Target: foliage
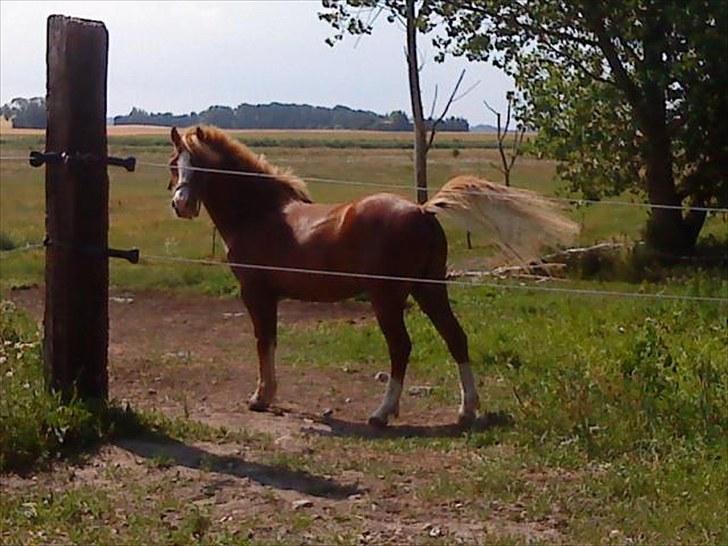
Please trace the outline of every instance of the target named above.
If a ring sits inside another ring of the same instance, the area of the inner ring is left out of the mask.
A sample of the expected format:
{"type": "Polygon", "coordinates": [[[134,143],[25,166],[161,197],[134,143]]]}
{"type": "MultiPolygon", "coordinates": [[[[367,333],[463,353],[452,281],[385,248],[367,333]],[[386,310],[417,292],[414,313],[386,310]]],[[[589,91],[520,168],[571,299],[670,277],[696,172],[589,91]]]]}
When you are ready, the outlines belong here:
{"type": "Polygon", "coordinates": [[[64,405],[58,396],[46,391],[43,379],[39,335],[28,319],[16,311],[10,302],[2,301],[0,308],[0,472],[12,468],[23,468],[37,461],[48,461],[60,455],[62,451],[97,439],[100,433],[97,422],[89,408],[76,400],[64,405]]]}
{"type": "MultiPolygon", "coordinates": [[[[332,37],[327,39],[326,43],[332,47],[336,42],[343,40],[346,34],[357,36],[371,35],[376,21],[384,12],[387,22],[394,23],[398,21],[403,24],[406,19],[407,4],[408,0],[347,0],[343,2],[335,0],[322,0],[322,10],[319,14],[320,19],[330,24],[335,33],[332,37]]],[[[417,32],[426,33],[432,31],[435,27],[433,4],[428,1],[412,0],[415,5],[417,16],[417,32]]]]}
{"type": "MultiPolygon", "coordinates": [[[[241,439],[241,435],[227,430],[180,418],[171,418],[156,412],[136,412],[127,407],[123,408],[114,403],[105,406],[93,407],[78,400],[63,403],[59,395],[49,392],[45,387],[42,366],[39,334],[34,324],[9,301],[0,301],[0,472],[11,470],[23,470],[77,452],[102,440],[121,435],[151,434],[163,438],[217,441],[241,439]]],[[[248,440],[252,435],[242,435],[248,440]]]]}
{"type": "MultiPolygon", "coordinates": [[[[595,360],[593,354],[555,365],[550,363],[521,365],[507,364],[514,391],[520,402],[519,410],[524,425],[532,431],[534,440],[553,442],[579,442],[592,456],[610,458],[624,453],[668,451],[673,441],[712,444],[721,440],[728,430],[728,379],[720,356],[725,354],[726,345],[717,340],[702,346],[676,347],[669,341],[671,330],[683,327],[683,321],[666,311],[655,318],[647,317],[642,324],[623,328],[631,339],[623,356],[615,360],[595,360]]],[[[710,339],[710,327],[699,321],[695,326],[705,340],[710,339]]]]}
{"type": "Polygon", "coordinates": [[[7,251],[16,248],[16,244],[12,237],[4,232],[0,231],[0,251],[7,251]]]}
{"type": "Polygon", "coordinates": [[[1,107],[0,108],[0,114],[7,120],[11,120],[13,127],[22,128],[46,128],[46,110],[44,97],[34,97],[29,99],[23,98],[15,98],[1,107]]]}
{"type": "MultiPolygon", "coordinates": [[[[370,111],[356,110],[340,105],[332,108],[294,104],[274,103],[267,104],[241,104],[234,108],[223,106],[213,106],[199,113],[192,112],[186,115],[177,115],[170,113],[150,113],[135,107],[127,116],[114,116],[114,125],[139,124],[169,126],[190,126],[198,124],[209,124],[228,129],[343,129],[389,131],[410,131],[413,127],[406,114],[401,111],[394,111],[386,115],[381,115],[370,111]]],[[[468,122],[462,118],[450,117],[442,122],[443,130],[465,132],[469,130],[468,122]]]]}
{"type": "MultiPolygon", "coordinates": [[[[648,197],[651,203],[725,206],[728,201],[728,131],[723,120],[728,118],[728,103],[722,97],[728,81],[728,61],[724,30],[728,22],[728,4],[703,0],[659,2],[648,0],[610,4],[608,9],[596,2],[473,0],[440,3],[437,10],[447,26],[448,35],[437,40],[442,50],[480,60],[489,58],[513,75],[525,101],[519,115],[538,131],[537,145],[542,153],[560,161],[559,175],[572,186],[591,198],[622,193],[626,189],[648,197]]],[[[692,249],[705,214],[689,214],[684,219],[678,211],[656,210],[652,214],[648,236],[665,250],[692,249]]]]}

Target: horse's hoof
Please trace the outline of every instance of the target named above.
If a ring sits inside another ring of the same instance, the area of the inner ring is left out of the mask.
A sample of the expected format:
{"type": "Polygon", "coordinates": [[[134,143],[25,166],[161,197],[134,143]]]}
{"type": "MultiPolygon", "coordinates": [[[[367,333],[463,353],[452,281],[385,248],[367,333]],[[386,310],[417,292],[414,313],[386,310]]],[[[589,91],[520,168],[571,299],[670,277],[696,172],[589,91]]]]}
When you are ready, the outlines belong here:
{"type": "Polygon", "coordinates": [[[383,429],[387,427],[387,421],[381,417],[375,415],[369,416],[368,422],[369,426],[379,429],[383,429]]]}
{"type": "Polygon", "coordinates": [[[265,402],[258,400],[250,400],[248,404],[249,410],[259,412],[263,412],[268,410],[269,404],[265,402]]]}
{"type": "Polygon", "coordinates": [[[458,419],[457,423],[459,427],[464,428],[471,428],[475,422],[477,417],[475,412],[463,412],[458,415],[458,419]]]}

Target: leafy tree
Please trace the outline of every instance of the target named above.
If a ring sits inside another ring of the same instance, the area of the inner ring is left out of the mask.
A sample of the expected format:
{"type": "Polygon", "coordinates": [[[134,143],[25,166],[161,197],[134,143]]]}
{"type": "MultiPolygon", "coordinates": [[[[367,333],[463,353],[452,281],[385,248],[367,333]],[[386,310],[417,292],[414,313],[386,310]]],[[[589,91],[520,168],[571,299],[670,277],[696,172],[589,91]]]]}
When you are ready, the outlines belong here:
{"type": "Polygon", "coordinates": [[[435,10],[446,21],[447,35],[437,42],[443,51],[477,60],[490,59],[513,75],[525,101],[518,115],[539,132],[535,144],[543,153],[560,161],[559,175],[587,197],[596,198],[628,190],[646,196],[650,203],[683,208],[652,208],[646,230],[646,239],[662,251],[683,252],[692,250],[707,214],[691,207],[728,205],[728,102],[725,95],[728,84],[728,3],[723,0],[629,0],[607,3],[590,0],[440,0],[435,10]]]}
{"type": "Polygon", "coordinates": [[[0,107],[0,114],[7,120],[11,120],[14,128],[46,128],[46,109],[44,97],[35,97],[30,99],[22,98],[14,98],[8,103],[0,107]]]}
{"type": "Polygon", "coordinates": [[[434,3],[430,0],[322,0],[323,11],[319,13],[319,17],[330,24],[335,32],[334,36],[325,41],[332,46],[347,34],[362,36],[371,34],[376,21],[381,14],[385,12],[388,23],[400,23],[406,31],[406,44],[405,49],[414,131],[414,153],[415,159],[414,172],[417,202],[422,203],[427,200],[427,154],[432,145],[436,131],[443,123],[464,76],[462,72],[439,118],[433,118],[437,92],[437,88],[429,119],[425,118],[422,102],[420,82],[420,64],[417,47],[417,38],[419,34],[425,34],[434,29],[435,21],[433,9],[434,3]]]}
{"type": "MultiPolygon", "coordinates": [[[[307,105],[274,103],[267,104],[241,104],[234,108],[219,106],[213,106],[199,113],[177,115],[170,113],[150,113],[142,109],[133,107],[128,115],[114,116],[114,125],[139,124],[170,126],[189,126],[201,123],[212,124],[227,128],[250,129],[261,128],[296,129],[334,129],[338,128],[368,130],[412,131],[412,124],[404,112],[398,111],[385,115],[380,115],[370,111],[356,110],[340,105],[333,108],[307,105]]],[[[440,127],[449,131],[469,131],[467,119],[451,117],[440,122],[440,127]]]]}

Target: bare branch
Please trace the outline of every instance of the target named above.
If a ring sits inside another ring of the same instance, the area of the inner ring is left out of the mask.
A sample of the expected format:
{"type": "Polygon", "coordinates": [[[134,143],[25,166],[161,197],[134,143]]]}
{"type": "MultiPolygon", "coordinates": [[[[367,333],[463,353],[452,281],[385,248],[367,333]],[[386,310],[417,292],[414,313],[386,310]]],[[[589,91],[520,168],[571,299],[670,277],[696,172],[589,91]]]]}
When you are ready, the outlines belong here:
{"type": "Polygon", "coordinates": [[[431,124],[430,134],[426,147],[426,152],[429,152],[433,143],[437,128],[438,122],[435,122],[431,124]]]}
{"type": "Polygon", "coordinates": [[[504,137],[504,134],[502,130],[501,119],[501,113],[497,111],[496,116],[497,126],[497,138],[499,145],[499,149],[504,137]]]}
{"type": "Polygon", "coordinates": [[[514,138],[512,148],[509,165],[507,169],[509,174],[516,160],[521,154],[521,150],[520,150],[524,136],[526,131],[525,127],[522,127],[514,138]]]}
{"type": "Polygon", "coordinates": [[[520,150],[526,130],[525,126],[520,127],[513,136],[513,142],[510,147],[509,153],[507,155],[505,143],[512,118],[514,99],[512,93],[507,93],[507,109],[505,126],[502,125],[502,114],[489,105],[487,101],[483,100],[484,105],[496,116],[497,130],[497,139],[498,149],[501,160],[502,167],[498,167],[491,162],[491,165],[504,175],[505,182],[506,186],[510,186],[510,174],[516,160],[520,155],[520,150]]]}
{"type": "Polygon", "coordinates": [[[453,103],[457,102],[466,96],[474,90],[481,82],[481,80],[478,80],[468,88],[462,93],[458,95],[453,99],[453,103]]]}
{"type": "Polygon", "coordinates": [[[441,114],[432,124],[430,130],[430,136],[426,149],[428,152],[432,145],[438,125],[442,123],[449,109],[452,104],[466,72],[466,69],[462,69],[461,73],[441,114]]]}
{"type": "Polygon", "coordinates": [[[418,72],[421,72],[426,64],[427,63],[427,59],[423,53],[418,48],[417,56],[418,54],[418,64],[417,68],[418,72]]]}
{"type": "Polygon", "coordinates": [[[494,162],[490,160],[489,164],[491,167],[500,172],[503,174],[505,174],[505,172],[502,167],[501,167],[494,162]]]}
{"type": "Polygon", "coordinates": [[[504,133],[505,135],[508,131],[510,124],[512,108],[512,100],[508,97],[507,104],[507,109],[506,122],[504,128],[504,133]]]}
{"type": "Polygon", "coordinates": [[[438,86],[436,83],[435,88],[434,95],[432,104],[429,116],[429,120],[433,118],[438,96],[438,86]]]}
{"type": "Polygon", "coordinates": [[[467,69],[462,69],[459,77],[448,100],[442,113],[438,119],[443,120],[454,100],[456,94],[461,84],[467,69]]]}
{"type": "Polygon", "coordinates": [[[495,115],[499,115],[499,113],[492,107],[489,104],[486,100],[483,100],[484,105],[495,115]]]}
{"type": "MultiPolygon", "coordinates": [[[[371,29],[378,18],[382,12],[385,8],[385,5],[380,4],[378,9],[375,13],[375,8],[374,6],[368,10],[369,12],[369,17],[365,23],[365,27],[371,29]]],[[[357,38],[354,44],[354,49],[357,48],[364,34],[360,34],[357,38]]]]}

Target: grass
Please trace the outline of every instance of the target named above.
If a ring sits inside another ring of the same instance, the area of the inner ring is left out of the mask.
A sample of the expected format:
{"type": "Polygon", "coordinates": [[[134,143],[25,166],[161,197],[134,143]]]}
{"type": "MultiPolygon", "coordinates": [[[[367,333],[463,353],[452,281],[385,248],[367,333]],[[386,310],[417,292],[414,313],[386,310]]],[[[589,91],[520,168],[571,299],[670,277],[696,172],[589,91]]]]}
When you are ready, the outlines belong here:
{"type": "Polygon", "coordinates": [[[181,546],[205,544],[212,546],[220,544],[251,545],[259,543],[249,540],[244,534],[215,531],[208,509],[189,504],[176,498],[168,488],[141,488],[134,490],[126,501],[136,503],[140,509],[129,511],[119,506],[118,492],[100,491],[95,487],[82,486],[54,493],[46,492],[34,492],[24,497],[0,497],[0,512],[3,518],[2,524],[8,524],[0,536],[9,544],[63,544],[172,544],[181,546]]]}
{"type": "Polygon", "coordinates": [[[182,418],[170,418],[156,411],[138,412],[113,402],[108,405],[100,406],[75,400],[64,402],[59,395],[47,391],[44,384],[39,334],[35,325],[9,301],[0,301],[0,472],[21,471],[49,463],[62,457],[77,454],[104,441],[125,436],[153,435],[171,440],[220,441],[255,440],[254,436],[182,418]]]}
{"type": "MultiPolygon", "coordinates": [[[[487,381],[488,392],[497,396],[486,403],[489,410],[514,413],[531,437],[552,443],[575,441],[592,456],[605,458],[639,449],[654,450],[675,438],[713,442],[728,430],[728,365],[724,358],[728,349],[725,306],[664,301],[640,301],[611,298],[567,298],[562,295],[486,289],[461,288],[451,291],[452,304],[470,336],[471,357],[476,372],[487,381]]],[[[369,322],[354,327],[344,322],[331,321],[314,326],[288,326],[282,331],[279,347],[286,362],[326,365],[330,363],[368,362],[385,367],[388,360],[384,339],[375,323],[369,322]]],[[[445,346],[425,316],[414,306],[407,315],[407,324],[413,339],[412,366],[419,376],[437,385],[452,385],[456,378],[456,367],[444,364],[450,359],[445,346]]],[[[673,282],[672,291],[686,294],[725,293],[727,281],[706,279],[701,282],[673,282]]],[[[445,387],[434,392],[449,392],[454,401],[456,390],[445,387]]],[[[625,289],[624,285],[606,284],[605,289],[625,289]]]]}
{"type": "MultiPolygon", "coordinates": [[[[322,130],[230,130],[239,140],[251,147],[318,148],[344,149],[348,148],[371,149],[413,149],[412,133],[407,132],[362,131],[344,130],[333,131],[322,130]]],[[[497,148],[496,135],[489,133],[474,133],[440,132],[433,144],[434,148],[453,150],[458,149],[482,149],[497,148]]],[[[160,128],[153,134],[141,135],[137,134],[127,135],[111,133],[110,141],[114,146],[137,148],[163,148],[166,153],[169,143],[169,129],[160,128]]],[[[26,135],[8,135],[0,138],[0,145],[10,145],[30,149],[42,147],[45,137],[41,134],[28,134],[26,135]]]]}
{"type": "MultiPolygon", "coordinates": [[[[724,519],[728,487],[728,307],[719,304],[572,296],[517,289],[457,288],[450,291],[453,306],[469,336],[472,362],[480,384],[483,409],[505,417],[500,426],[450,438],[318,438],[307,455],[279,453],[261,438],[269,463],[321,475],[357,471],[372,479],[381,474],[395,483],[416,467],[422,486],[394,491],[417,517],[464,501],[473,520],[557,526],[562,542],[585,544],[728,544],[728,525],[724,519]]],[[[122,490],[134,508],[122,518],[112,509],[119,489],[77,486],[58,492],[41,488],[0,498],[0,539],[11,542],[83,542],[254,544],[247,531],[259,525],[252,519],[226,526],[215,520],[213,509],[181,501],[173,484],[161,483],[175,471],[169,456],[161,454],[148,460],[150,470],[165,473],[159,482],[135,484],[122,490]],[[173,523],[166,519],[171,510],[179,516],[173,523]]],[[[0,466],[5,470],[35,468],[119,434],[153,433],[170,438],[220,442],[257,441],[248,435],[190,421],[119,408],[109,416],[77,403],[64,405],[42,389],[39,338],[34,325],[7,306],[2,309],[0,466]]],[[[110,242],[115,247],[141,246],[144,254],[211,256],[210,221],[182,222],[168,214],[167,172],[143,167],[134,175],[112,171],[110,242]]],[[[303,175],[399,185],[411,182],[410,151],[396,145],[371,148],[359,142],[386,137],[350,134],[349,148],[325,147],[330,134],[248,134],[249,138],[269,139],[264,150],[272,162],[290,166],[303,175]]],[[[352,325],[340,320],[282,327],[277,348],[284,364],[373,370],[388,368],[387,347],[372,319],[352,325]]],[[[4,247],[19,247],[43,238],[42,173],[14,163],[0,164],[0,241],[4,247]]],[[[143,268],[114,261],[111,283],[124,288],[161,288],[221,295],[235,294],[237,287],[226,268],[161,264],[143,268]]],[[[719,296],[728,293],[725,271],[672,268],[645,275],[610,273],[599,280],[563,282],[564,287],[719,296]]],[[[433,402],[457,411],[457,373],[440,338],[417,307],[410,308],[406,320],[414,342],[409,381],[434,385],[433,402]]],[[[580,242],[636,238],[644,220],[644,210],[594,205],[573,212],[584,227],[580,242]]],[[[357,543],[366,512],[341,515],[337,533],[305,513],[279,511],[275,528],[313,534],[320,543],[357,543]]],[[[472,143],[454,154],[449,150],[434,150],[431,177],[438,184],[457,172],[468,171],[498,179],[489,162],[498,160],[492,150],[472,143]]],[[[0,289],[41,282],[43,269],[41,252],[0,254],[0,289]]],[[[162,137],[112,137],[111,152],[163,163],[168,152],[162,137]]],[[[555,195],[552,164],[524,157],[514,174],[514,183],[555,195]]],[[[468,253],[462,234],[449,230],[452,265],[470,264],[488,250],[481,246],[468,253]]],[[[311,185],[316,200],[337,201],[368,193],[360,188],[311,185]]],[[[3,156],[39,146],[38,137],[15,137],[0,143],[3,156]]],[[[705,235],[725,240],[726,219],[716,217],[705,227],[705,235]]],[[[495,544],[518,544],[524,539],[504,529],[485,538],[495,544]]],[[[203,472],[219,470],[214,461],[201,462],[203,472]]],[[[290,534],[269,540],[296,543],[290,534]]],[[[408,416],[407,397],[402,401],[402,418],[408,416]]]]}
{"type": "MultiPolygon", "coordinates": [[[[193,222],[177,221],[171,212],[166,186],[169,174],[165,169],[140,166],[134,174],[111,168],[109,242],[113,248],[140,248],[142,255],[175,255],[198,258],[212,257],[212,224],[205,215],[193,222]]],[[[255,146],[255,150],[266,154],[273,164],[289,167],[302,176],[358,181],[383,185],[379,188],[335,185],[311,182],[310,188],[315,201],[334,202],[348,200],[394,186],[410,186],[413,178],[411,151],[403,149],[363,148],[337,149],[320,147],[308,148],[294,147],[293,134],[276,135],[285,146],[275,147],[255,146]]],[[[1,162],[0,169],[0,237],[3,246],[19,247],[44,240],[44,216],[45,201],[42,169],[32,169],[22,162],[1,162]]],[[[111,284],[122,287],[173,289],[187,289],[214,295],[228,295],[236,292],[235,283],[225,268],[154,263],[154,267],[141,267],[114,260],[111,269],[111,284]]],[[[628,207],[589,206],[575,210],[572,214],[583,225],[579,243],[586,244],[607,239],[633,239],[638,237],[645,218],[644,209],[628,207]]],[[[496,150],[464,148],[456,157],[448,150],[435,150],[431,153],[429,174],[433,190],[456,174],[471,173],[498,181],[501,177],[492,165],[499,160],[496,150]]],[[[40,282],[43,276],[42,250],[0,254],[0,289],[40,282]]],[[[134,155],[141,161],[166,164],[170,147],[161,136],[110,137],[110,153],[119,156],[134,155]],[[146,145],[150,139],[158,139],[159,143],[152,146],[146,145]]],[[[554,163],[526,157],[520,159],[513,173],[513,184],[553,195],[558,191],[558,183],[553,181],[554,163]]],[[[466,250],[465,235],[452,226],[447,226],[451,262],[454,267],[471,267],[481,265],[491,251],[474,235],[475,251],[466,250]]],[[[41,137],[3,137],[0,154],[10,156],[26,154],[28,150],[42,147],[41,137]]],[[[344,137],[323,132],[296,136],[310,140],[349,138],[364,142],[380,138],[403,139],[403,135],[349,133],[344,137]]],[[[712,218],[703,233],[726,237],[725,218],[712,218]]],[[[490,135],[459,135],[470,143],[488,143],[490,135]]],[[[393,187],[393,192],[412,198],[411,192],[393,187]]],[[[224,252],[218,239],[215,257],[221,259],[224,252]]]]}
{"type": "MultiPolygon", "coordinates": [[[[414,461],[440,451],[458,469],[432,473],[429,487],[419,493],[424,503],[436,505],[449,499],[494,499],[503,504],[518,503],[531,519],[556,507],[567,517],[567,543],[597,543],[610,536],[615,542],[724,544],[728,539],[728,525],[723,519],[728,487],[728,338],[726,305],[591,298],[570,298],[549,294],[464,288],[450,291],[454,307],[469,334],[472,358],[486,410],[512,416],[513,425],[470,434],[464,439],[391,439],[378,442],[377,448],[382,454],[404,453],[414,461]],[[470,456],[462,467],[451,457],[460,451],[470,456]],[[546,476],[534,483],[533,474],[546,476]]],[[[282,361],[323,366],[370,362],[368,369],[387,369],[387,355],[383,338],[373,321],[353,327],[345,322],[327,322],[312,328],[289,326],[278,336],[282,361]]],[[[456,371],[441,340],[422,313],[413,306],[406,316],[414,344],[409,382],[439,385],[435,393],[455,410],[458,401],[456,371]]],[[[726,279],[695,276],[666,284],[675,294],[727,293],[726,279]]],[[[368,441],[353,439],[350,460],[368,447],[368,441]]],[[[360,463],[364,473],[383,471],[374,461],[360,463]]],[[[609,283],[599,288],[626,289],[624,285],[609,283]]],[[[483,518],[488,517],[490,507],[482,505],[483,518]]],[[[401,411],[408,413],[406,396],[401,411]]]]}

